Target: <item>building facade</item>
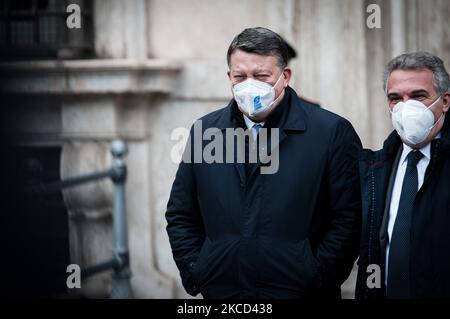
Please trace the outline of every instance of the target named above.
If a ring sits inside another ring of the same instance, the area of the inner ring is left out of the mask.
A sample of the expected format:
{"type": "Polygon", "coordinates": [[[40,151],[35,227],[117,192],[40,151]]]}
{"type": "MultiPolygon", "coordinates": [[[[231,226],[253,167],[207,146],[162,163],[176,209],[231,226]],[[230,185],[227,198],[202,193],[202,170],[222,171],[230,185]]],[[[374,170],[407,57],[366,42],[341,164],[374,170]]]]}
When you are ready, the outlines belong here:
{"type": "MultiPolygon", "coordinates": [[[[95,0],[91,1],[69,1],[65,4],[77,3],[90,14],[82,17],[81,29],[67,31],[70,46],[56,49],[53,56],[42,53],[5,61],[0,64],[2,107],[7,115],[2,127],[16,147],[38,149],[57,148],[59,177],[64,178],[103,169],[111,163],[109,145],[114,138],[124,138],[129,147],[126,193],[133,293],[137,298],[187,298],[174,263],[165,228],[165,209],[177,166],[170,156],[177,141],[172,132],[179,127],[189,128],[195,119],[209,112],[225,106],[232,96],[227,74],[226,51],[233,37],[247,27],[264,26],[278,32],[296,49],[298,56],[291,63],[293,74],[292,86],[300,95],[318,102],[325,108],[345,117],[353,124],[365,147],[380,148],[391,127],[381,80],[384,65],[394,56],[407,51],[426,50],[438,55],[450,66],[450,2],[443,0],[420,1],[416,0],[341,0],[221,0],[217,1],[199,0],[95,0]],[[379,8],[380,28],[367,26],[373,3],[379,8]]],[[[111,235],[112,187],[108,180],[63,191],[70,262],[86,266],[108,259],[111,254],[111,235]]],[[[80,292],[89,298],[107,296],[111,285],[109,272],[84,281],[80,292]]],[[[13,45],[9,31],[19,35],[27,30],[23,25],[16,30],[10,26],[2,31],[10,40],[3,45],[13,45]]],[[[353,277],[344,285],[345,297],[353,297],[354,281],[353,277]]],[[[2,8],[7,16],[13,11],[2,8]]]]}

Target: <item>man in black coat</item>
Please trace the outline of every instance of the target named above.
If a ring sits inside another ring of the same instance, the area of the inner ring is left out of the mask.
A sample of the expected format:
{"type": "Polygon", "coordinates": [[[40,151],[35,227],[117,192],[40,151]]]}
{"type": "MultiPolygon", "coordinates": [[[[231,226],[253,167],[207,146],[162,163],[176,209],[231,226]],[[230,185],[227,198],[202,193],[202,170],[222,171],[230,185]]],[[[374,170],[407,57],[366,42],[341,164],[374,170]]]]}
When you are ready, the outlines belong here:
{"type": "Polygon", "coordinates": [[[179,269],[184,287],[190,295],[201,293],[205,298],[271,298],[340,297],[340,286],[347,277],[357,256],[360,231],[360,194],[357,155],[361,146],[359,138],[348,121],[298,97],[295,91],[288,86],[292,71],[287,65],[287,48],[280,36],[266,28],[249,28],[235,37],[228,50],[229,77],[234,97],[226,107],[202,117],[192,128],[190,138],[172,188],[166,214],[168,233],[175,261],[179,269]],[[198,160],[199,150],[209,154],[211,137],[199,142],[197,137],[207,132],[214,136],[215,141],[222,141],[212,154],[215,160],[198,160]],[[252,161],[255,144],[259,155],[256,160],[252,161]]]}
{"type": "Polygon", "coordinates": [[[385,142],[382,150],[375,152],[368,150],[362,151],[360,158],[360,169],[363,200],[363,223],[356,294],[356,298],[375,299],[450,298],[450,120],[447,115],[450,103],[450,79],[441,59],[427,52],[417,52],[398,56],[388,64],[384,74],[384,84],[392,121],[395,131],[391,133],[385,142]]]}

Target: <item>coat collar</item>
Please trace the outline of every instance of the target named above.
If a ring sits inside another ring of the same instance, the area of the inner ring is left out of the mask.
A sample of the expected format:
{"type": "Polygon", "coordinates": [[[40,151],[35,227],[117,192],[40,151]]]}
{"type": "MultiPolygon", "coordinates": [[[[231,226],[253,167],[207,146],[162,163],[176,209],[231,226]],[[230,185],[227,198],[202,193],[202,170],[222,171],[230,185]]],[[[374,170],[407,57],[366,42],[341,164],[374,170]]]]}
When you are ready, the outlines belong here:
{"type": "Polygon", "coordinates": [[[441,137],[439,145],[440,150],[444,152],[450,152],[450,116],[446,116],[446,118],[443,127],[441,131],[441,137]]]}

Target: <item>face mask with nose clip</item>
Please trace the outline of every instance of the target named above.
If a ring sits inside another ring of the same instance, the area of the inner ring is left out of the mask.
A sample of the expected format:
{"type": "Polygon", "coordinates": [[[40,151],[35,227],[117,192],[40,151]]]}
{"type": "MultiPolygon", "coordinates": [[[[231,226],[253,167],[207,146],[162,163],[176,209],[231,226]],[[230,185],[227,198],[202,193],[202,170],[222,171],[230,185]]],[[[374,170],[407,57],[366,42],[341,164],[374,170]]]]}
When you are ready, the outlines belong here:
{"type": "Polygon", "coordinates": [[[267,83],[250,78],[244,81],[233,86],[234,97],[238,105],[242,108],[248,113],[250,117],[255,117],[264,113],[268,111],[271,107],[275,101],[275,88],[278,84],[283,75],[283,71],[280,76],[276,82],[273,86],[267,83]]]}
{"type": "Polygon", "coordinates": [[[392,125],[403,140],[413,145],[421,144],[427,137],[430,132],[441,119],[445,113],[443,113],[436,122],[434,116],[434,114],[430,109],[442,96],[441,94],[428,108],[426,105],[419,101],[411,99],[405,102],[401,101],[396,104],[391,112],[392,114],[392,125]]]}

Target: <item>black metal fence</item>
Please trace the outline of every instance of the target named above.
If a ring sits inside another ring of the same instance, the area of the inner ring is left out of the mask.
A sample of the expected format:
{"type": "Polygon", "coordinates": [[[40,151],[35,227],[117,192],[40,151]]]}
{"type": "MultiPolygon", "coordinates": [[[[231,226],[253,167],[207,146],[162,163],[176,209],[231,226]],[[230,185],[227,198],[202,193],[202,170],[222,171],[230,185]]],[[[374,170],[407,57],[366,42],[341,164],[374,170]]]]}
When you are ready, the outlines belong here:
{"type": "Polygon", "coordinates": [[[128,152],[127,144],[120,140],[116,140],[112,142],[111,149],[113,160],[111,167],[106,170],[69,178],[58,182],[46,183],[39,183],[31,185],[27,188],[27,192],[35,194],[40,193],[46,194],[60,192],[62,189],[96,181],[106,178],[110,178],[114,184],[113,227],[113,255],[111,259],[96,265],[85,268],[81,270],[81,278],[84,279],[88,277],[107,270],[113,269],[112,286],[110,297],[114,299],[124,299],[133,298],[130,282],[131,274],[129,264],[129,257],[127,227],[125,204],[125,186],[127,174],[127,168],[123,159],[128,152]]]}

